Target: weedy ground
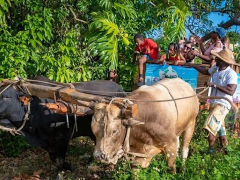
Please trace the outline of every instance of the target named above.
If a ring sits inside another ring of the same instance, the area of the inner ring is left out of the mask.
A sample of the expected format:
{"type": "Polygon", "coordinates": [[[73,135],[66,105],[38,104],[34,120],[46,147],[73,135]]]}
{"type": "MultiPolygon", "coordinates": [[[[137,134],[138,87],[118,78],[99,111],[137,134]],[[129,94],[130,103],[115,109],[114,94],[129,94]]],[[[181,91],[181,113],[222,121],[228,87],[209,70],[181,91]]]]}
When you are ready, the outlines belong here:
{"type": "MultiPolygon", "coordinates": [[[[190,147],[189,157],[185,163],[181,163],[180,157],[176,160],[177,172],[175,175],[167,173],[168,166],[166,165],[164,156],[161,155],[155,156],[150,165],[147,169],[143,169],[139,168],[139,171],[132,171],[131,168],[130,162],[124,159],[121,159],[116,166],[107,166],[95,161],[90,161],[94,147],[94,143],[88,138],[83,138],[83,137],[75,139],[70,142],[66,160],[72,164],[73,170],[72,172],[66,171],[59,174],[62,179],[74,180],[77,179],[124,179],[128,180],[133,179],[149,180],[162,179],[166,180],[170,179],[183,180],[200,179],[223,180],[236,180],[240,179],[240,140],[231,137],[232,117],[231,112],[226,120],[228,128],[229,140],[228,153],[226,156],[217,140],[215,147],[216,150],[214,154],[208,154],[208,145],[205,132],[202,130],[202,126],[208,113],[205,110],[198,115],[196,128],[190,147]]],[[[7,148],[2,146],[0,150],[0,177],[1,180],[10,180],[8,179],[20,180],[56,179],[57,175],[57,163],[51,162],[46,151],[39,148],[32,148],[27,145],[25,146],[21,139],[16,141],[22,143],[21,147],[17,146],[21,151],[13,150],[14,146],[8,144],[7,148]],[[10,155],[6,153],[7,149],[10,154],[10,155]],[[8,157],[10,156],[17,156],[15,157],[8,157]]]]}

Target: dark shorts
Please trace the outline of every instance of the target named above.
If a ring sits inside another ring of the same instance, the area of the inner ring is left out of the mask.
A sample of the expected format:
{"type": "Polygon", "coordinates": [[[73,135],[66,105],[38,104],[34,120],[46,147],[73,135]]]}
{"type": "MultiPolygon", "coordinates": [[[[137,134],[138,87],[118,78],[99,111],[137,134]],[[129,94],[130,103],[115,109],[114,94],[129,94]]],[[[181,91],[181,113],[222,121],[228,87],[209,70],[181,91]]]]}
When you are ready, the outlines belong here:
{"type": "Polygon", "coordinates": [[[148,61],[152,61],[152,60],[149,55],[142,55],[147,58],[148,61]]]}

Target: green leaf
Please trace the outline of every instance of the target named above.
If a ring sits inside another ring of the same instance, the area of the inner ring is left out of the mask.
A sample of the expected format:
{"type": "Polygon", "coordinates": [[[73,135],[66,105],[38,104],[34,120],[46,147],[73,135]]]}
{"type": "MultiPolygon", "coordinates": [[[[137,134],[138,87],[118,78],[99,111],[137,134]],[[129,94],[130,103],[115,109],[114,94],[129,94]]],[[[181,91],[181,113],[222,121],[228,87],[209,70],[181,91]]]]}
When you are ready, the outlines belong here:
{"type": "Polygon", "coordinates": [[[114,3],[114,7],[123,17],[123,18],[127,17],[131,19],[136,18],[137,16],[136,11],[135,11],[133,6],[129,4],[121,4],[116,2],[114,3]]]}
{"type": "Polygon", "coordinates": [[[39,31],[37,34],[38,38],[42,41],[43,40],[43,36],[42,35],[39,31]]]}
{"type": "Polygon", "coordinates": [[[33,47],[36,48],[36,41],[32,39],[31,38],[30,42],[33,47]]]}
{"type": "Polygon", "coordinates": [[[0,4],[3,8],[5,5],[5,0],[0,0],[0,4]]]}

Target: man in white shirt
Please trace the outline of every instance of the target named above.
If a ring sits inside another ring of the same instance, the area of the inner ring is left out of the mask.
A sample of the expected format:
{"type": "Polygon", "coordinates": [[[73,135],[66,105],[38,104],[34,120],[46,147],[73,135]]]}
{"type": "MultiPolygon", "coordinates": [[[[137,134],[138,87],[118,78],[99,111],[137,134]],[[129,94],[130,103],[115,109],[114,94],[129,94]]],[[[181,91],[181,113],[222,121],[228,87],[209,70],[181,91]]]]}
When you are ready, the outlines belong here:
{"type": "MultiPolygon", "coordinates": [[[[237,74],[232,68],[231,70],[230,64],[234,64],[236,63],[233,57],[233,52],[227,49],[223,49],[222,51],[216,52],[212,51],[211,54],[215,56],[216,64],[212,68],[208,69],[200,67],[195,64],[187,64],[187,66],[193,67],[198,71],[203,74],[212,76],[212,82],[208,82],[207,85],[210,87],[212,87],[211,96],[225,97],[232,101],[232,97],[237,87],[237,74]]],[[[223,146],[227,146],[228,142],[226,135],[225,125],[224,121],[225,117],[228,113],[231,107],[230,103],[224,99],[214,99],[210,101],[210,110],[209,115],[203,127],[209,132],[208,138],[209,146],[209,152],[214,152],[213,148],[217,134],[222,145],[223,146]]]]}

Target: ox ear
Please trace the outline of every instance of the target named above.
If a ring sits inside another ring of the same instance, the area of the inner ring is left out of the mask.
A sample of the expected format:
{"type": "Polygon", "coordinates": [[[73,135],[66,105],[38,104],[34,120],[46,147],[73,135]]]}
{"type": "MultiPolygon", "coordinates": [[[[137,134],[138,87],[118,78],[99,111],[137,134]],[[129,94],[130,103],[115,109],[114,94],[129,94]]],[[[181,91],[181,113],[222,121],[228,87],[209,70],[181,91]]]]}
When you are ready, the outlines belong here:
{"type": "Polygon", "coordinates": [[[119,108],[121,109],[124,105],[124,103],[122,99],[117,99],[115,100],[114,101],[114,105],[115,105],[119,108]]]}
{"type": "Polygon", "coordinates": [[[128,120],[123,120],[123,124],[126,126],[140,125],[145,124],[145,122],[142,122],[137,120],[131,119],[126,119],[128,120]]]}
{"type": "Polygon", "coordinates": [[[21,96],[19,99],[24,105],[28,105],[28,104],[32,99],[32,97],[31,96],[23,95],[25,96],[21,96]]]}

